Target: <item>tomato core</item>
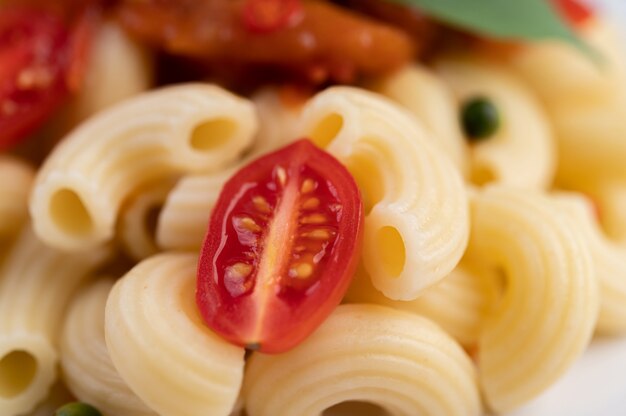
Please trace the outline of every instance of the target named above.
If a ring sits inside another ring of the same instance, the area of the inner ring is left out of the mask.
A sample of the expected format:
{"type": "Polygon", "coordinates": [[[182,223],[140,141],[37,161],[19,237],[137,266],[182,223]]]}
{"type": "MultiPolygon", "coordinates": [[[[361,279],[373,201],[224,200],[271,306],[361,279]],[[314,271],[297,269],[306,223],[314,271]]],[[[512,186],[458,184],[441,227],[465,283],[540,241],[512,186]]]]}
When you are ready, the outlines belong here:
{"type": "Polygon", "coordinates": [[[294,346],[315,329],[341,300],[353,275],[360,250],[363,216],[361,197],[353,178],[337,160],[307,140],[301,140],[276,152],[256,160],[238,172],[225,186],[214,209],[201,255],[198,272],[197,302],[204,319],[210,327],[232,342],[245,347],[271,353],[284,351],[294,346]]]}

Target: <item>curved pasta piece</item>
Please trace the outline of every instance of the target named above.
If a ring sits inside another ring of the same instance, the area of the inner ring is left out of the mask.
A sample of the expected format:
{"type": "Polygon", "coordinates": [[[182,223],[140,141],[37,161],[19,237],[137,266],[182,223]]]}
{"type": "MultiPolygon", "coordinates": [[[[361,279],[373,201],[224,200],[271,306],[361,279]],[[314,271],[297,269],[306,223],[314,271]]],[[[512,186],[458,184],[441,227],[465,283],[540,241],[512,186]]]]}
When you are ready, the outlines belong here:
{"type": "Polygon", "coordinates": [[[384,296],[374,288],[367,273],[360,267],[344,299],[348,303],[372,303],[389,307],[399,310],[415,313],[431,320],[439,325],[458,342],[466,347],[474,347],[477,343],[484,320],[498,296],[498,277],[493,269],[482,267],[480,263],[463,259],[454,270],[437,284],[423,292],[417,299],[409,301],[395,301],[384,296]]]}
{"type": "Polygon", "coordinates": [[[477,97],[485,97],[492,101],[498,110],[500,119],[500,126],[492,136],[473,145],[470,150],[470,178],[472,182],[481,185],[492,182],[527,188],[546,189],[552,182],[556,165],[556,154],[552,135],[548,122],[539,104],[523,84],[503,67],[486,60],[460,57],[448,57],[438,60],[435,64],[436,70],[455,93],[460,114],[464,102],[477,97]]]}
{"type": "Polygon", "coordinates": [[[376,288],[392,299],[407,300],[414,299],[426,288],[443,278],[456,266],[466,247],[469,229],[467,198],[461,175],[447,156],[433,145],[426,132],[411,114],[379,95],[349,87],[333,87],[318,94],[308,103],[303,112],[303,137],[309,137],[319,146],[326,149],[346,165],[355,178],[362,193],[366,212],[363,251],[364,264],[376,288]]]}
{"type": "Polygon", "coordinates": [[[301,137],[297,136],[302,108],[309,97],[305,96],[304,93],[284,91],[280,91],[276,88],[264,88],[253,95],[251,99],[257,111],[259,121],[259,125],[253,146],[245,159],[250,160],[272,151],[301,137]]]}
{"type": "Polygon", "coordinates": [[[591,254],[578,224],[562,214],[551,198],[538,193],[524,192],[504,187],[490,187],[472,197],[472,229],[468,251],[475,258],[482,258],[485,264],[500,267],[506,276],[506,284],[502,297],[484,324],[479,343],[479,372],[486,400],[490,407],[497,412],[509,411],[538,395],[564,373],[582,353],[590,341],[598,314],[599,296],[591,254]]]}
{"type": "Polygon", "coordinates": [[[203,175],[189,175],[180,180],[168,195],[158,220],[156,236],[158,246],[167,250],[177,249],[186,250],[195,250],[199,249],[203,241],[209,221],[212,209],[218,198],[224,184],[234,173],[233,168],[218,173],[203,175]]]}
{"type": "Polygon", "coordinates": [[[45,398],[56,377],[58,355],[55,347],[66,306],[77,288],[90,276],[90,272],[104,262],[109,254],[108,248],[70,254],[47,247],[37,239],[30,227],[26,226],[10,252],[0,272],[0,415],[13,416],[29,411],[40,401],[45,398]]]}
{"type": "Polygon", "coordinates": [[[251,416],[319,416],[326,409],[345,401],[365,401],[375,403],[393,415],[481,415],[481,406],[474,365],[460,346],[436,325],[423,317],[375,305],[341,305],[330,316],[305,342],[289,352],[274,356],[254,353],[248,362],[243,390],[247,413],[251,416]]]}
{"type": "Polygon", "coordinates": [[[621,334],[626,333],[626,247],[620,247],[606,238],[598,223],[594,209],[590,202],[582,196],[577,194],[568,194],[560,193],[557,198],[558,205],[563,212],[567,212],[578,225],[589,247],[594,261],[597,278],[600,284],[600,293],[601,299],[596,331],[608,334],[621,334]]]}
{"type": "Polygon", "coordinates": [[[127,254],[137,262],[157,253],[159,249],[156,239],[156,231],[161,210],[176,181],[164,179],[147,185],[137,190],[134,195],[129,198],[122,208],[117,227],[117,234],[121,244],[127,254]]]}
{"type": "Polygon", "coordinates": [[[116,371],[111,360],[105,343],[104,326],[104,315],[107,298],[114,283],[114,279],[100,279],[84,289],[72,301],[66,317],[60,339],[60,357],[64,381],[77,399],[94,406],[105,416],[157,416],[157,414],[148,408],[127,386],[116,371]]]}
{"type": "Polygon", "coordinates": [[[542,100],[551,118],[559,150],[557,177],[559,184],[568,188],[576,188],[577,182],[594,178],[604,180],[619,177],[622,181],[626,180],[624,165],[626,153],[626,56],[620,36],[605,22],[598,18],[585,25],[580,32],[584,39],[601,54],[602,63],[595,62],[577,49],[559,42],[540,42],[525,46],[511,56],[509,63],[512,69],[518,73],[542,100]]]}
{"type": "Polygon", "coordinates": [[[243,376],[244,350],[226,342],[206,327],[197,310],[195,302],[195,283],[197,256],[190,254],[161,254],[142,261],[115,285],[107,301],[105,316],[105,337],[111,358],[120,375],[128,385],[149,407],[161,416],[228,415],[235,405],[243,376]]]}
{"type": "Polygon", "coordinates": [[[609,237],[622,245],[626,245],[626,181],[622,182],[606,182],[592,188],[588,191],[594,198],[600,209],[600,219],[609,237]]]}
{"type": "Polygon", "coordinates": [[[576,104],[601,102],[626,86],[626,59],[620,34],[600,17],[596,17],[577,28],[577,34],[600,54],[602,61],[600,65],[577,48],[563,42],[546,40],[527,44],[509,55],[508,63],[517,74],[524,79],[549,108],[566,103],[576,104]]]}
{"type": "Polygon", "coordinates": [[[139,186],[152,180],[180,173],[206,172],[219,170],[232,161],[250,144],[256,127],[256,118],[252,104],[210,84],[184,84],[142,94],[115,106],[89,119],[70,134],[52,152],[38,174],[30,203],[30,210],[37,235],[48,244],[70,250],[99,245],[112,238],[116,219],[123,201],[139,186]]]}
{"type": "Polygon", "coordinates": [[[35,175],[34,168],[18,159],[8,155],[0,155],[0,244],[7,237],[11,236],[17,233],[26,220],[28,216],[27,208],[28,204],[28,198],[35,175]]]}
{"type": "Polygon", "coordinates": [[[405,68],[376,82],[373,89],[407,108],[413,114],[432,132],[436,143],[453,161],[459,170],[465,174],[468,168],[468,149],[460,128],[458,107],[452,93],[442,80],[427,67],[416,64],[405,68]]]}

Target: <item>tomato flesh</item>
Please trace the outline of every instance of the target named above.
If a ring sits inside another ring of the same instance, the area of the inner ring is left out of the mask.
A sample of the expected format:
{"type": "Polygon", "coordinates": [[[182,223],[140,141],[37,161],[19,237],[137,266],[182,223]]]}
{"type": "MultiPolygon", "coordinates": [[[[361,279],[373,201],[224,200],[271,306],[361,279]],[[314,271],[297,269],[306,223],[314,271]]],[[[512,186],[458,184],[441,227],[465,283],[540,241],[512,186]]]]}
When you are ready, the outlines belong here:
{"type": "Polygon", "coordinates": [[[556,6],[563,16],[573,25],[579,25],[583,23],[593,16],[592,10],[587,6],[580,2],[576,0],[553,0],[556,6]]]}
{"type": "Polygon", "coordinates": [[[353,276],[360,251],[363,223],[363,209],[360,193],[354,180],[345,167],[330,155],[306,140],[300,140],[278,151],[258,159],[235,174],[225,185],[213,211],[198,266],[197,303],[207,325],[228,340],[238,345],[268,353],[279,353],[294,347],[315,329],[341,301],[353,276]]]}
{"type": "Polygon", "coordinates": [[[0,10],[0,150],[13,145],[41,125],[65,98],[67,90],[64,76],[68,60],[69,33],[61,19],[50,13],[28,9],[14,8],[0,10]]]}

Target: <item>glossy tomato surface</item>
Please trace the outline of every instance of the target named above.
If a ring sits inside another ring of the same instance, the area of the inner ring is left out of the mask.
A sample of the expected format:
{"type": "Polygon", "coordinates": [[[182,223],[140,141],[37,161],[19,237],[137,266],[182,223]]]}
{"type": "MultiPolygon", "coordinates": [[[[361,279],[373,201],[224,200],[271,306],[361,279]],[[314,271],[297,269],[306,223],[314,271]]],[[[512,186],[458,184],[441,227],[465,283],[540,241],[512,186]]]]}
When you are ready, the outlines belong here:
{"type": "Polygon", "coordinates": [[[363,210],[361,197],[355,181],[345,167],[333,157],[307,140],[300,140],[284,148],[256,160],[236,173],[225,185],[213,211],[198,266],[197,303],[207,325],[234,344],[268,353],[279,353],[294,347],[315,329],[340,302],[353,276],[359,256],[363,225],[363,210]]]}

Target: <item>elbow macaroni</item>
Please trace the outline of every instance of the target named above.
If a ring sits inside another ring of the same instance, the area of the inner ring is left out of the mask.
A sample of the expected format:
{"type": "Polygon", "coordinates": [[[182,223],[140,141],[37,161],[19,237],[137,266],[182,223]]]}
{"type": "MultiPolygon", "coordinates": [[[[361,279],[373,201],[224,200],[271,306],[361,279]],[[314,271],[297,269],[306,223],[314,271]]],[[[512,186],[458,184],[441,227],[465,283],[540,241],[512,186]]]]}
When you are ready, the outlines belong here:
{"type": "Polygon", "coordinates": [[[517,80],[502,67],[484,60],[455,57],[449,57],[438,60],[435,65],[436,70],[448,84],[458,99],[460,112],[464,101],[479,97],[486,97],[492,101],[498,110],[500,121],[499,129],[489,138],[473,145],[470,150],[470,179],[475,183],[481,185],[490,182],[495,182],[527,189],[547,189],[552,182],[556,161],[554,145],[549,125],[538,103],[522,83],[517,80]]]}
{"type": "Polygon", "coordinates": [[[30,210],[37,235],[48,244],[68,250],[96,246],[111,239],[120,207],[125,199],[138,187],[146,182],[178,173],[215,171],[230,163],[249,145],[256,127],[256,117],[250,103],[215,86],[204,84],[189,84],[166,88],[138,96],[99,114],[85,122],[64,139],[54,150],[38,173],[30,203],[30,210]]]}
{"type": "Polygon", "coordinates": [[[364,305],[341,305],[333,313],[305,342],[289,352],[276,356],[254,353],[247,366],[244,390],[244,399],[248,416],[319,416],[326,409],[345,401],[365,401],[377,404],[393,416],[428,415],[481,415],[481,406],[475,368],[461,347],[436,325],[420,316],[379,306],[364,305]]]}
{"type": "Polygon", "coordinates": [[[465,174],[467,170],[468,158],[468,152],[466,143],[460,129],[458,107],[452,93],[445,84],[442,79],[429,69],[420,65],[415,65],[397,72],[392,75],[377,82],[374,86],[374,90],[386,96],[407,108],[414,115],[430,130],[436,143],[453,161],[459,170],[465,174]]]}
{"type": "Polygon", "coordinates": [[[551,199],[539,193],[522,193],[506,187],[492,187],[472,196],[472,229],[468,251],[475,258],[482,258],[486,263],[503,269],[507,279],[502,296],[485,321],[479,342],[478,360],[481,382],[488,405],[497,412],[510,411],[536,396],[559,377],[581,354],[589,343],[598,314],[599,296],[591,255],[584,240],[584,235],[575,221],[562,216],[551,199]]]}
{"type": "Polygon", "coordinates": [[[104,262],[109,254],[107,249],[102,249],[70,254],[47,247],[37,239],[30,226],[26,226],[15,243],[0,271],[0,336],[0,413],[4,416],[15,416],[31,410],[39,401],[45,398],[56,377],[57,351],[55,346],[63,319],[65,307],[78,287],[90,276],[90,272],[104,262]]]}
{"type": "Polygon", "coordinates": [[[363,251],[364,265],[376,288],[392,299],[410,300],[416,298],[420,292],[440,280],[456,266],[466,247],[469,227],[466,195],[461,176],[447,157],[430,142],[425,131],[409,113],[374,94],[347,87],[333,87],[315,96],[306,106],[303,112],[303,136],[309,137],[319,146],[327,150],[345,164],[353,175],[362,193],[366,212],[363,251]]]}
{"type": "Polygon", "coordinates": [[[195,304],[195,280],[197,259],[195,255],[170,253],[154,256],[138,264],[115,285],[107,301],[105,316],[105,330],[106,342],[113,364],[125,382],[148,406],[161,416],[228,416],[235,405],[243,376],[244,350],[229,343],[210,331],[203,323],[195,304]]]}
{"type": "Polygon", "coordinates": [[[60,344],[60,355],[64,381],[77,399],[94,406],[105,416],[159,416],[141,401],[128,387],[117,373],[110,358],[105,342],[104,327],[104,315],[107,298],[114,283],[113,279],[100,279],[80,292],[70,306],[61,335],[60,344]]]}

